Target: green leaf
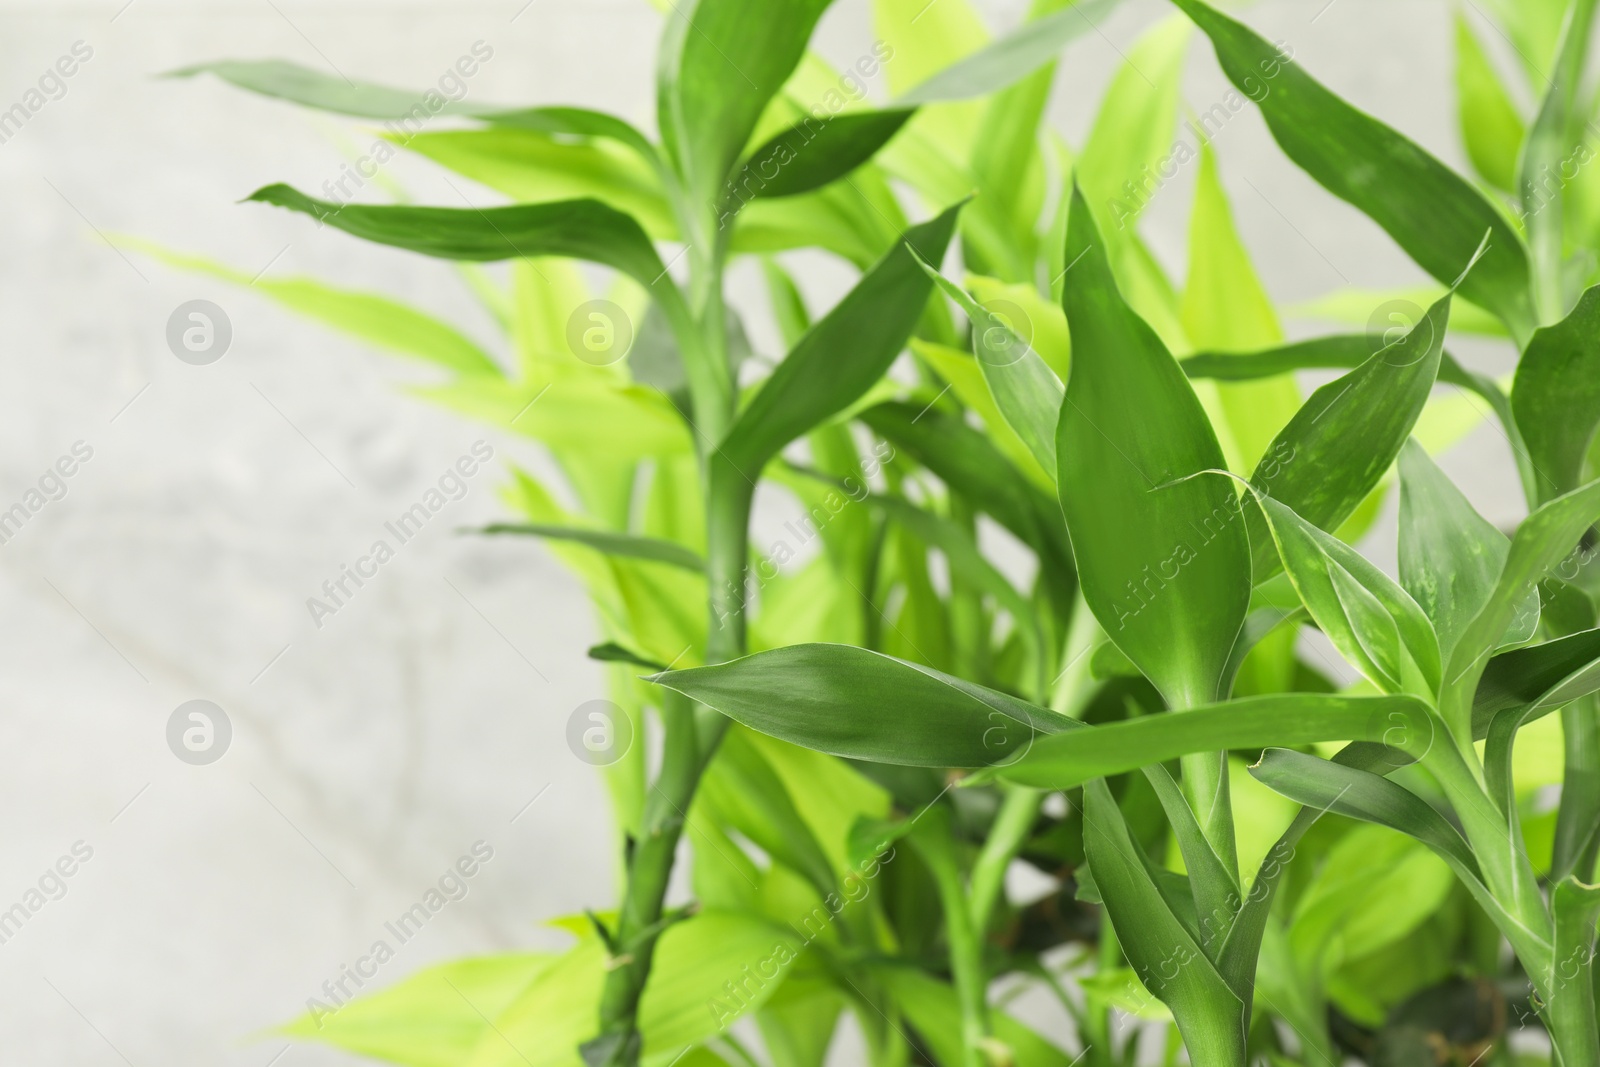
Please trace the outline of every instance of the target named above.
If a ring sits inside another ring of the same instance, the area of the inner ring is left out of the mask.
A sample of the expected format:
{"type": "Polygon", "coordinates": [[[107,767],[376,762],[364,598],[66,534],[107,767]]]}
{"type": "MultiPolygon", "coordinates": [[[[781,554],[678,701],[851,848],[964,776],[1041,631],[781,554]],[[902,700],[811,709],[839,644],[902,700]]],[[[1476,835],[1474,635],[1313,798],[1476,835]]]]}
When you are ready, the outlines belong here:
{"type": "MultiPolygon", "coordinates": [[[[666,151],[684,182],[685,192],[692,202],[711,206],[722,199],[724,185],[754,133],[760,117],[799,64],[814,29],[831,0],[774,0],[763,7],[760,18],[753,18],[742,0],[699,0],[686,11],[678,6],[670,13],[659,51],[657,94],[658,125],[666,151]]],[[[696,239],[708,239],[712,234],[695,234],[696,239]]]]}
{"type": "Polygon", "coordinates": [[[667,665],[650,659],[615,642],[606,642],[589,647],[586,653],[588,658],[602,662],[624,663],[645,668],[652,671],[659,672],[667,669],[667,665]]]}
{"type": "MultiPolygon", "coordinates": [[[[1215,150],[1203,142],[1189,231],[1189,269],[1181,307],[1184,332],[1195,347],[1227,353],[1255,351],[1282,344],[1282,327],[1239,235],[1218,172],[1215,150]]],[[[1275,437],[1300,407],[1300,391],[1292,379],[1285,377],[1270,381],[1239,381],[1222,386],[1217,392],[1229,429],[1245,464],[1257,465],[1275,437]]],[[[1196,377],[1187,361],[1182,365],[1191,378],[1196,377]]]]}
{"type": "Polygon", "coordinates": [[[1465,298],[1496,313],[1520,340],[1530,336],[1536,323],[1527,250],[1514,228],[1477,190],[1409,139],[1338,98],[1258,34],[1199,0],[1174,0],[1211,39],[1224,72],[1240,91],[1255,99],[1275,139],[1288,157],[1332,193],[1357,207],[1382,227],[1426,271],[1444,284],[1453,284],[1489,232],[1491,245],[1480,264],[1459,286],[1465,298]]]}
{"type": "MultiPolygon", "coordinates": [[[[1509,551],[1509,539],[1480,515],[1415,441],[1409,439],[1400,457],[1402,487],[1400,504],[1399,567],[1401,584],[1429,617],[1438,636],[1442,658],[1448,659],[1461,632],[1489,599],[1509,551]]],[[[1539,622],[1540,604],[1537,591],[1531,589],[1522,602],[1511,630],[1501,637],[1500,645],[1522,644],[1532,638],[1539,622]]]]}
{"type": "MultiPolygon", "coordinates": [[[[1396,459],[1428,401],[1439,367],[1451,300],[1448,295],[1433,305],[1411,331],[1371,356],[1349,374],[1316,390],[1266,451],[1250,482],[1254,487],[1289,508],[1309,524],[1323,530],[1336,530],[1377,486],[1396,459]]],[[[1246,524],[1251,536],[1255,581],[1262,581],[1278,570],[1273,547],[1257,508],[1246,508],[1246,524]]]]}
{"type": "Polygon", "coordinates": [[[843,177],[872,158],[904,125],[914,112],[911,108],[877,111],[860,111],[803,120],[773,137],[749,156],[733,181],[733,198],[740,203],[755,197],[780,198],[811,191],[843,177]]]}
{"type": "Polygon", "coordinates": [[[1532,721],[1580,697],[1600,691],[1600,628],[1499,654],[1488,661],[1477,684],[1473,705],[1473,738],[1484,739],[1497,715],[1511,709],[1528,709],[1524,722],[1532,721]]]}
{"type": "Polygon", "coordinates": [[[432,317],[383,296],[339,288],[308,278],[257,278],[207,259],[166,250],[153,244],[130,238],[119,238],[119,243],[143,252],[175,268],[211,276],[263,294],[295,312],[383,348],[420,359],[464,375],[501,376],[501,370],[482,348],[452,327],[432,317]]]}
{"type": "MultiPolygon", "coordinates": [[[[951,985],[910,966],[887,963],[869,963],[869,972],[885,988],[940,1064],[957,1066],[963,1062],[964,1046],[961,1030],[961,1013],[956,991],[951,985]]],[[[1018,1067],[1073,1067],[1074,1062],[1064,1052],[1007,1013],[996,1011],[992,1013],[994,1036],[1009,1052],[1008,1061],[1018,1067]]]]}
{"type": "Polygon", "coordinates": [[[1270,788],[1306,806],[1385,826],[1421,841],[1447,862],[1478,902],[1498,923],[1520,926],[1490,894],[1480,878],[1477,862],[1462,835],[1426,802],[1402,786],[1374,773],[1282,749],[1271,749],[1251,770],[1251,774],[1270,788]]]}
{"type": "Polygon", "coordinates": [[[669,287],[654,284],[663,278],[664,268],[650,240],[635,220],[594,199],[479,209],[397,206],[341,205],[308,197],[287,185],[267,185],[246,199],[301,212],[360,238],[445,259],[491,261],[550,255],[588,260],[618,269],[659,294],[669,287]]]}
{"type": "Polygon", "coordinates": [[[1251,750],[1334,741],[1388,741],[1403,749],[1422,751],[1433,735],[1426,704],[1412,697],[1357,697],[1303,693],[1250,697],[1191,709],[1182,713],[1155,715],[1066,731],[1037,739],[1026,755],[1002,770],[1004,779],[1042,788],[1071,789],[1093,778],[1116,775],[1193,753],[1233,749],[1251,750]]]}
{"type": "MultiPolygon", "coordinates": [[[[1161,184],[1155,175],[1163,161],[1173,156],[1185,55],[1192,33],[1182,18],[1170,18],[1151,28],[1137,41],[1109,84],[1079,158],[1074,163],[1074,180],[1081,186],[1102,235],[1114,247],[1134,237],[1132,227],[1161,184]]],[[[1113,255],[1119,279],[1126,284],[1125,260],[1113,255]]],[[[1067,267],[1074,259],[1070,251],[1060,266],[1067,267]]]]}
{"type": "Polygon", "coordinates": [[[635,218],[650,237],[659,240],[677,240],[680,235],[659,174],[632,152],[604,140],[572,138],[523,128],[495,126],[489,128],[424,132],[404,139],[403,147],[523,204],[591,198],[635,218]]]}
{"type": "Polygon", "coordinates": [[[1250,580],[1249,548],[1234,488],[1223,477],[1192,478],[1195,474],[1224,466],[1221,449],[1202,407],[1173,357],[1151,328],[1123,302],[1082,192],[1073,190],[1067,259],[1075,263],[1063,296],[1074,358],[1057,433],[1060,499],[1077,560],[1084,597],[1109,636],[1154,683],[1173,708],[1212,702],[1248,608],[1250,580]]]}
{"type": "MultiPolygon", "coordinates": [[[[793,931],[748,914],[707,910],[668,927],[656,945],[651,976],[640,1003],[639,1020],[645,1061],[658,1056],[663,1064],[688,1047],[712,1037],[745,1013],[759,1009],[781,985],[803,946],[793,931]],[[739,997],[730,997],[726,983],[747,977],[739,997]]],[[[577,1046],[592,1037],[607,954],[597,937],[589,937],[537,977],[493,1021],[470,1057],[454,1061],[460,1067],[581,1067],[577,1046]]]]}
{"type": "Polygon", "coordinates": [[[954,416],[934,408],[900,402],[887,402],[864,411],[859,419],[942,480],[950,489],[987,514],[1039,554],[1071,572],[1071,550],[1060,522],[1057,502],[1036,489],[984,434],[954,416]]]}
{"type": "Polygon", "coordinates": [[[535,524],[496,523],[471,531],[486,535],[508,535],[531,536],[580,543],[609,556],[637,559],[660,563],[696,573],[705,573],[705,561],[689,549],[669,541],[605,530],[535,524]]]}
{"type": "Polygon", "coordinates": [[[1510,401],[1537,477],[1540,502],[1548,501],[1581,485],[1586,457],[1600,419],[1600,286],[1586,291],[1571,314],[1558,324],[1540,329],[1530,342],[1518,366],[1510,401]]]}
{"type": "Polygon", "coordinates": [[[669,672],[651,679],[709,706],[751,728],[797,745],[842,757],[908,766],[981,767],[1018,758],[1040,733],[1050,733],[1080,725],[1043,708],[928,668],[850,645],[812,644],[785,647],[717,665],[669,672]]]}
{"type": "Polygon", "coordinates": [[[1524,520],[1515,533],[1506,563],[1486,604],[1462,632],[1446,668],[1441,707],[1454,735],[1462,737],[1473,727],[1472,695],[1476,690],[1486,661],[1516,617],[1517,612],[1537,583],[1558,566],[1594,522],[1600,518],[1600,482],[1594,482],[1545,504],[1524,520]]]}
{"type": "Polygon", "coordinates": [[[281,1029],[286,1036],[318,1041],[360,1055],[412,1067],[453,1067],[465,1061],[489,1026],[488,1021],[505,1009],[523,989],[557,964],[558,958],[548,954],[514,954],[458,960],[423,970],[383,990],[343,1004],[327,1003],[281,1029]]]}
{"type": "Polygon", "coordinates": [[[1507,193],[1514,192],[1517,162],[1526,133],[1526,125],[1464,13],[1456,14],[1456,81],[1460,129],[1467,154],[1475,170],[1488,183],[1507,193]]]}
{"type": "Polygon", "coordinates": [[[896,105],[916,105],[965,100],[988,95],[1013,85],[1055,59],[1065,46],[1088,32],[1116,6],[1119,0],[1083,0],[1051,14],[1025,22],[1014,32],[951,64],[896,98],[896,105]]]}
{"type": "Polygon", "coordinates": [[[789,443],[850,406],[882,377],[902,349],[925,308],[932,284],[917,263],[918,256],[941,261],[950,240],[961,205],[956,205],[932,220],[908,230],[901,241],[822,319],[807,332],[739,415],[714,456],[713,463],[752,485],[767,462],[789,443]]]}
{"type": "Polygon", "coordinates": [[[1437,637],[1427,616],[1406,591],[1347,544],[1319,529],[1270,496],[1256,495],[1287,573],[1316,624],[1348,661],[1386,692],[1425,692],[1430,696],[1439,689],[1441,666],[1437,637]]]}
{"type": "Polygon", "coordinates": [[[1138,847],[1104,781],[1093,780],[1084,788],[1084,837],[1089,866],[1123,950],[1146,987],[1172,1011],[1192,1062],[1199,1064],[1244,1064],[1249,1014],[1248,1005],[1233,992],[1166,901],[1144,863],[1138,847]]]}
{"type": "Polygon", "coordinates": [[[975,358],[997,407],[1010,426],[1027,445],[1041,467],[1047,472],[1056,470],[1056,428],[1064,390],[1058,378],[1033,348],[1000,316],[982,307],[963,289],[948,280],[933,267],[918,260],[935,284],[960,307],[970,320],[975,358]]]}
{"type": "Polygon", "coordinates": [[[1231,924],[1240,904],[1240,888],[1236,876],[1212,846],[1182,791],[1165,766],[1156,764],[1142,768],[1166,815],[1183,858],[1197,915],[1205,920],[1198,923],[1202,946],[1211,960],[1216,960],[1221,938],[1231,924]]]}

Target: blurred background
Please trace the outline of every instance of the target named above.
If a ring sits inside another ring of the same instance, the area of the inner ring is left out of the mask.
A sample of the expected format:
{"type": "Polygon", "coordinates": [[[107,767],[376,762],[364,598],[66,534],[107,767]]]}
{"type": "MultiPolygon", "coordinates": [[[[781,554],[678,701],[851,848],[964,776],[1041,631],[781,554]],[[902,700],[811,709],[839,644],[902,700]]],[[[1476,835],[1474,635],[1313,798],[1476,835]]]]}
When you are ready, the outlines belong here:
{"type": "MultiPolygon", "coordinates": [[[[652,130],[652,67],[661,18],[645,0],[106,0],[3,0],[0,4],[0,111],[23,102],[27,119],[0,126],[0,511],[22,501],[63,455],[79,459],[65,487],[0,544],[0,996],[0,1044],[9,1063],[337,1065],[354,1059],[263,1033],[300,1013],[464,854],[493,850],[466,888],[367,983],[371,989],[453,956],[563,943],[542,921],[613,901],[613,833],[601,780],[565,744],[567,716],[604,692],[599,667],[583,654],[597,634],[583,590],[535,542],[458,537],[455,528],[501,518],[505,460],[544,470],[536,444],[495,434],[406,396],[410,367],[291,315],[246,290],[181,273],[119,245],[125,235],[217,259],[253,278],[307,274],[399,297],[489,340],[488,317],[450,266],[362,243],[280,210],[236,202],[268,181],[319,191],[374,137],[370,125],[312,114],[204,79],[161,79],[160,73],[210,59],[282,57],[355,79],[420,89],[481,42],[493,51],[469,82],[469,100],[507,104],[576,103],[615,111],[652,130]],[[305,605],[480,440],[496,454],[467,490],[318,628],[305,605]],[[174,310],[197,298],[220,306],[233,331],[223,358],[202,367],[175,359],[166,335],[174,310]],[[188,700],[213,701],[232,727],[222,759],[191,766],[168,746],[168,719],[188,700]],[[2,919],[66,855],[75,871],[25,922],[2,919]],[[76,71],[38,108],[26,94],[68,54],[76,71]]],[[[1452,5],[1443,0],[1266,0],[1246,16],[1340,94],[1460,166],[1451,84],[1452,5]]],[[[1424,280],[1379,230],[1286,162],[1248,108],[1216,140],[1240,228],[1273,297],[1290,305],[1346,285],[1380,289],[1424,280]]],[[[1065,53],[1051,115],[1076,144],[1128,42],[1172,9],[1156,0],[1133,0],[1065,53]]],[[[1444,458],[1445,467],[1489,519],[1505,525],[1521,510],[1503,439],[1485,425],[1444,458]]],[[[419,203],[493,205],[498,195],[403,154],[382,170],[419,203]]],[[[1142,226],[1157,255],[1181,278],[1192,166],[1158,192],[1142,226]]],[[[873,43],[866,0],[837,0],[816,41],[825,57],[846,64],[873,43]]],[[[848,271],[819,254],[788,257],[815,308],[849,285],[848,271]]],[[[733,287],[759,354],[780,355],[757,277],[735,274],[733,287]]],[[[1226,90],[1209,49],[1194,41],[1184,90],[1189,105],[1203,111],[1226,90]]],[[[1507,371],[1512,356],[1490,345],[1456,352],[1481,370],[1507,371]]],[[[994,29],[1016,25],[1024,0],[984,0],[994,29]]],[[[764,499],[754,540],[782,525],[789,503],[764,499]]],[[[1376,558],[1392,560],[1393,518],[1378,524],[1376,558]]],[[[356,200],[384,198],[375,181],[356,200]]]]}

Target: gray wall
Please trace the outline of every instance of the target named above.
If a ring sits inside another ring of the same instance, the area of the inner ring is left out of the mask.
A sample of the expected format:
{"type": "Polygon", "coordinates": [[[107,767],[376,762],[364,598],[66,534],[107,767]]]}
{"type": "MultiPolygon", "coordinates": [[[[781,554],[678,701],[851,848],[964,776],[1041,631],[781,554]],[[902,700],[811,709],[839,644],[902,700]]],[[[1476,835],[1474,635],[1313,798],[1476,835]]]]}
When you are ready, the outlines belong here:
{"type": "MultiPolygon", "coordinates": [[[[286,1043],[250,1036],[292,1015],[478,839],[495,849],[466,899],[446,909],[383,970],[382,983],[451,956],[559,943],[539,921],[612,899],[607,803],[598,779],[561,741],[567,713],[603,689],[584,651],[595,631],[579,586],[535,547],[456,539],[449,528],[499,515],[491,470],[319,632],[303,602],[480,437],[506,458],[539,467],[538,451],[403,397],[409,369],[243,293],[110,248],[104,237],[130,233],[271,275],[308,273],[399,295],[488,337],[487,323],[448,267],[316,230],[307,220],[235,200],[273,179],[316,190],[343,162],[337,142],[362,130],[204,81],[155,80],[154,73],[216,57],[283,57],[405,87],[432,81],[479,38],[496,50],[472,85],[479,100],[585,103],[648,122],[657,16],[642,0],[531,0],[457,3],[273,0],[8,0],[0,4],[0,108],[8,107],[80,39],[94,55],[0,152],[0,509],[11,506],[78,440],[94,455],[0,553],[0,908],[8,907],[81,840],[94,854],[0,951],[0,1044],[10,1062],[266,1064],[286,1043]],[[213,766],[185,766],[167,748],[164,729],[174,707],[197,697],[217,702],[234,724],[231,751],[213,766]],[[232,349],[210,367],[179,363],[164,341],[168,315],[193,298],[216,300],[233,322],[232,349]]],[[[1313,23],[1319,3],[1272,0],[1249,14],[1336,88],[1454,161],[1460,156],[1450,110],[1448,4],[1337,0],[1313,23]]],[[[1250,112],[1219,143],[1244,233],[1275,296],[1292,302],[1349,281],[1374,287],[1416,281],[1419,273],[1370,225],[1283,162],[1250,112]]],[[[1103,30],[1072,47],[1053,115],[1076,139],[1122,49],[1167,8],[1155,0],[1132,0],[1103,30]]],[[[1482,430],[1449,463],[1494,519],[1515,517],[1499,439],[1482,430]]],[[[495,202],[488,192],[407,159],[387,168],[425,203],[495,202]]],[[[1181,264],[1189,174],[1162,191],[1146,229],[1162,256],[1181,264]]],[[[853,58],[870,38],[865,0],[840,0],[820,39],[827,55],[853,58]]],[[[1202,110],[1224,89],[1209,52],[1195,45],[1186,96],[1202,110]]],[[[843,283],[841,271],[807,257],[807,282],[820,299],[843,283]]],[[[278,1064],[351,1063],[333,1052],[296,1045],[278,1064]]],[[[997,24],[1017,18],[1020,0],[994,0],[997,24]]],[[[765,306],[744,279],[740,293],[759,316],[765,306]]]]}

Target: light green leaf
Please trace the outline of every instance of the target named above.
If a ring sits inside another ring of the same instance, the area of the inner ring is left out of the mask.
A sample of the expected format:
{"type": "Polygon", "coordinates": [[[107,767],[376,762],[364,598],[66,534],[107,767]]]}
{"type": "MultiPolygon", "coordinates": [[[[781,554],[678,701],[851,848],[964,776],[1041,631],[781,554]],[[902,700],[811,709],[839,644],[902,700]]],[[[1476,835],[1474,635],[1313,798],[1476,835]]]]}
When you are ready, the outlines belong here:
{"type": "MultiPolygon", "coordinates": [[[[639,1016],[644,1063],[664,1067],[685,1049],[710,1037],[747,1012],[759,1008],[778,989],[802,946],[794,932],[745,913],[705,911],[667,928],[655,948],[652,978],[644,990],[639,1016]],[[748,973],[753,976],[739,998],[730,998],[725,984],[748,973]]],[[[462,1067],[581,1067],[577,1046],[593,1036],[606,958],[598,937],[589,937],[546,970],[493,1019],[494,1027],[482,1036],[470,1058],[456,1061],[462,1067]]]]}
{"type": "Polygon", "coordinates": [[[1477,684],[1473,705],[1472,726],[1474,740],[1485,738],[1496,715],[1512,709],[1528,709],[1523,722],[1530,722],[1576,699],[1600,691],[1600,630],[1589,630],[1555,640],[1502,653],[1488,661],[1477,684]]]}
{"type": "Polygon", "coordinates": [[[1064,390],[1059,380],[1038,354],[1002,318],[979,305],[967,292],[941,275],[936,269],[919,259],[921,265],[941,291],[957,303],[970,320],[975,356],[996,406],[1009,425],[1027,445],[1043,471],[1056,470],[1056,428],[1064,390]]]}
{"type": "Polygon", "coordinates": [[[917,105],[965,100],[988,95],[1011,86],[1055,59],[1066,45],[1094,29],[1095,24],[1115,8],[1119,0],[1082,0],[1054,13],[1027,21],[1014,32],[951,64],[896,98],[896,105],[917,105]]]}
{"type": "MultiPolygon", "coordinates": [[[[955,989],[950,985],[912,967],[892,964],[875,964],[870,967],[871,975],[884,986],[919,1036],[926,1041],[938,1062],[945,1065],[958,1065],[964,1062],[960,1007],[955,989]]],[[[1005,1012],[995,1011],[993,1015],[994,1035],[1009,1053],[1009,1062],[1019,1067],[1072,1067],[1074,1062],[1063,1051],[1005,1012]]]]}
{"type": "Polygon", "coordinates": [[[1473,167],[1486,182],[1505,192],[1514,192],[1517,162],[1526,133],[1526,126],[1507,88],[1498,75],[1465,14],[1459,11],[1456,16],[1456,83],[1460,129],[1466,150],[1473,167]]]}
{"type": "Polygon", "coordinates": [[[635,154],[604,140],[576,140],[533,130],[497,126],[484,129],[455,130],[419,133],[400,141],[405,148],[523,204],[592,198],[636,219],[654,240],[674,240],[680,236],[657,171],[635,154]]]}
{"type": "Polygon", "coordinates": [[[327,1044],[353,1053],[411,1067],[454,1067],[464,1061],[489,1027],[488,1021],[500,1013],[529,985],[560,962],[557,956],[530,953],[463,959],[423,970],[381,991],[353,1000],[340,1007],[331,1002],[281,1029],[284,1035],[327,1044]]]}
{"type": "Polygon", "coordinates": [[[1477,190],[1413,142],[1337,97],[1259,35],[1199,0],[1174,0],[1211,38],[1224,71],[1239,90],[1256,99],[1271,132],[1289,158],[1335,195],[1357,207],[1385,229],[1418,264],[1442,283],[1452,284],[1472,259],[1488,231],[1491,246],[1475,270],[1459,285],[1464,297],[1495,312],[1519,340],[1530,336],[1536,323],[1527,250],[1513,227],[1477,190]]]}
{"type": "MultiPolygon", "coordinates": [[[[1189,269],[1181,307],[1184,330],[1192,346],[1220,353],[1249,352],[1272,348],[1283,343],[1282,327],[1238,233],[1218,172],[1215,150],[1208,141],[1202,147],[1189,234],[1189,269]]],[[[1219,388],[1219,398],[1242,462],[1254,467],[1267,452],[1269,445],[1300,406],[1300,391],[1291,377],[1267,381],[1230,383],[1219,388]]]]}
{"type": "Polygon", "coordinates": [[[163,249],[149,242],[123,237],[118,243],[149,255],[172,267],[217,278],[261,293],[297,313],[378,346],[429,362],[464,375],[500,376],[501,372],[491,357],[472,341],[445,323],[405,305],[379,295],[334,287],[310,278],[257,278],[207,259],[163,249]]]}
{"type": "Polygon", "coordinates": [[[1074,191],[1067,258],[1076,263],[1062,297],[1072,337],[1073,363],[1057,433],[1060,499],[1077,560],[1084,597],[1109,636],[1154,683],[1173,708],[1212,702],[1249,605],[1249,549],[1234,488],[1225,478],[1192,476],[1224,466],[1221,447],[1186,378],[1160,339],[1122,300],[1083,194],[1074,191]]]}
{"type": "Polygon", "coordinates": [[[690,550],[670,541],[600,529],[533,524],[498,523],[486,526],[473,532],[489,535],[519,535],[569,541],[585,545],[607,555],[656,562],[697,573],[704,573],[705,561],[690,550]]]}

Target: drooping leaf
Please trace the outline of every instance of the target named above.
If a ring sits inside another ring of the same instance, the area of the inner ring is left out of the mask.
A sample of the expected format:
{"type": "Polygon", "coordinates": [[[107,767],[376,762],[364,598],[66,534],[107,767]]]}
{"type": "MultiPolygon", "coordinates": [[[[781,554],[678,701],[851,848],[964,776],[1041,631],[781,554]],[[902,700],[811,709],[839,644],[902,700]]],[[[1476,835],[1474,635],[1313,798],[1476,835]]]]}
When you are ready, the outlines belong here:
{"type": "Polygon", "coordinates": [[[1517,161],[1526,133],[1526,126],[1507,88],[1495,70],[1464,12],[1458,12],[1456,18],[1456,82],[1460,131],[1471,165],[1485,181],[1505,192],[1512,192],[1515,186],[1517,161]]]}
{"type": "Polygon", "coordinates": [[[696,573],[704,573],[705,562],[691,550],[670,541],[604,530],[534,524],[495,523],[474,531],[486,535],[517,535],[569,541],[583,544],[607,555],[644,560],[668,565],[696,573]]]}
{"type": "MultiPolygon", "coordinates": [[[[1316,390],[1269,446],[1251,479],[1252,486],[1289,508],[1309,524],[1323,530],[1335,531],[1375,488],[1396,459],[1425,407],[1437,375],[1450,306],[1449,295],[1432,306],[1411,331],[1371,356],[1349,374],[1316,390]]],[[[1251,536],[1255,582],[1276,573],[1278,561],[1257,508],[1246,507],[1246,524],[1251,536]]]]}
{"type": "Polygon", "coordinates": [[[649,289],[663,279],[664,267],[652,244],[635,220],[594,199],[479,209],[339,204],[309,197],[285,184],[264,186],[246,199],[295,210],[363,239],[445,259],[492,261],[551,255],[588,260],[621,270],[649,289]]]}
{"type": "Polygon", "coordinates": [[[836,306],[810,329],[741,412],[715,454],[714,463],[730,471],[726,476],[753,483],[767,462],[792,441],[851,405],[879,380],[901,350],[920,317],[932,287],[916,258],[943,259],[961,204],[912,229],[836,306]]]}
{"type": "Polygon", "coordinates": [[[1537,331],[1518,365],[1510,400],[1537,478],[1541,503],[1577,488],[1582,479],[1586,455],[1600,420],[1600,286],[1586,291],[1571,314],[1558,324],[1537,331]]]}
{"type": "Polygon", "coordinates": [[[1275,139],[1290,159],[1331,192],[1358,208],[1384,229],[1426,271],[1444,284],[1452,284],[1471,260],[1488,232],[1491,246],[1476,269],[1459,285],[1464,297],[1495,312],[1520,340],[1530,336],[1536,323],[1527,250],[1513,227],[1477,190],[1409,139],[1340,99],[1302,70],[1297,62],[1251,30],[1199,0],[1173,0],[1211,39],[1224,71],[1239,90],[1255,99],[1275,139]]]}
{"type": "Polygon", "coordinates": [[[817,644],[786,647],[718,665],[668,672],[653,679],[707,705],[749,727],[797,745],[848,758],[910,766],[981,767],[1018,758],[1039,734],[1074,728],[1078,723],[1020,700],[913,663],[852,646],[817,644]]]}
{"type": "Polygon", "coordinates": [[[1085,599],[1113,641],[1140,667],[1175,708],[1212,702],[1249,605],[1249,550],[1234,488],[1224,477],[1193,475],[1224,466],[1221,449],[1204,412],[1177,363],[1155,333],[1123,302],[1083,194],[1073,191],[1068,259],[1077,262],[1062,296],[1072,337],[1073,363],[1058,426],[1059,495],[1073,544],[1085,599]]]}
{"type": "Polygon", "coordinates": [[[1333,741],[1393,742],[1399,747],[1422,751],[1431,732],[1426,705],[1412,697],[1357,697],[1304,693],[1252,697],[1190,709],[1180,714],[1149,716],[1063,732],[1036,740],[1027,755],[1002,770],[1004,779],[1043,788],[1071,789],[1093,778],[1115,775],[1193,753],[1231,749],[1250,750],[1333,741]]]}
{"type": "MultiPolygon", "coordinates": [[[[1400,507],[1399,566],[1401,584],[1433,622],[1442,657],[1448,661],[1457,637],[1488,600],[1509,552],[1509,539],[1474,510],[1472,506],[1414,440],[1408,441],[1400,457],[1402,487],[1400,507]]],[[[1502,637],[1501,645],[1522,643],[1532,638],[1538,624],[1540,604],[1536,590],[1528,591],[1510,631],[1502,637]]]]}
{"type": "Polygon", "coordinates": [[[482,348],[449,325],[408,306],[376,294],[338,288],[310,278],[256,277],[197,256],[169,251],[147,242],[123,238],[122,243],[152,256],[173,267],[210,276],[262,293],[293,311],[378,346],[432,363],[460,374],[499,377],[500,368],[482,348]]]}

